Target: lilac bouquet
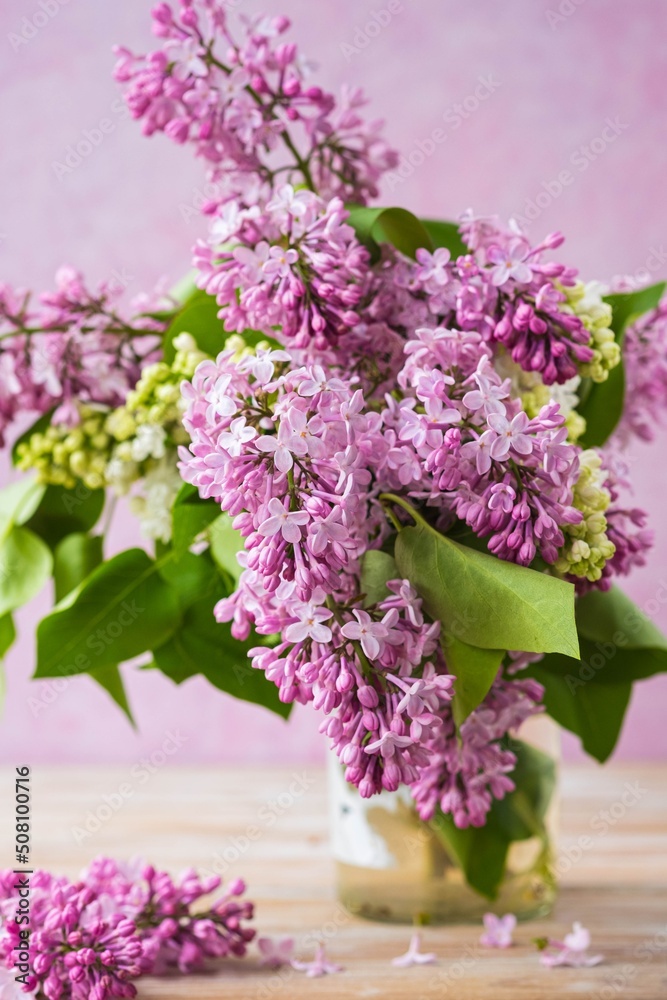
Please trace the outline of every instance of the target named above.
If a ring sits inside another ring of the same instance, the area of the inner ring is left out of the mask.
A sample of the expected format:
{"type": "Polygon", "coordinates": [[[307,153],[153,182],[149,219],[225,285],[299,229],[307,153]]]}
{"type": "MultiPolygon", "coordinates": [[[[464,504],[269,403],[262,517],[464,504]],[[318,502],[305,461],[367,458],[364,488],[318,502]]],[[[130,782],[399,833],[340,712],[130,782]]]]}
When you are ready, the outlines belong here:
{"type": "Polygon", "coordinates": [[[336,98],[308,80],[310,68],[289,39],[285,17],[242,18],[235,34],[224,2],[182,0],[177,10],[162,2],[152,12],[160,48],[141,57],[119,48],[116,76],[146,136],[163,133],[205,161],[214,197],[204,206],[211,230],[194,249],[195,279],[168,294],[161,290],[122,310],[111,287],[90,291],[77,271],[65,268],[36,306],[25,291],[0,289],[0,429],[6,438],[28,410],[39,419],[13,443],[14,463],[29,476],[2,494],[3,564],[15,568],[0,579],[0,652],[13,640],[11,612],[54,576],[57,605],[37,629],[37,678],[88,672],[130,713],[117,664],[149,651],[152,665],[178,683],[199,672],[224,691],[288,715],[292,703],[312,703],[349,780],[365,797],[407,785],[421,818],[434,824],[476,889],[495,895],[510,842],[541,829],[553,776],[550,762],[511,735],[528,717],[543,712],[579,736],[585,749],[602,762],[614,749],[634,682],[667,668],[667,641],[615,584],[642,562],[652,540],[644,512],[633,505],[623,448],[637,436],[648,440],[667,401],[667,309],[663,284],[631,290],[583,280],[558,257],[564,238],[555,232],[535,244],[517,225],[465,212],[457,223],[419,219],[403,208],[375,206],[379,184],[398,164],[377,123],[366,122],[356,89],[336,98]],[[126,495],[156,551],[132,549],[105,561],[98,521],[107,498],[126,495]],[[479,830],[491,831],[493,862],[482,879],[469,864],[479,830]]]}

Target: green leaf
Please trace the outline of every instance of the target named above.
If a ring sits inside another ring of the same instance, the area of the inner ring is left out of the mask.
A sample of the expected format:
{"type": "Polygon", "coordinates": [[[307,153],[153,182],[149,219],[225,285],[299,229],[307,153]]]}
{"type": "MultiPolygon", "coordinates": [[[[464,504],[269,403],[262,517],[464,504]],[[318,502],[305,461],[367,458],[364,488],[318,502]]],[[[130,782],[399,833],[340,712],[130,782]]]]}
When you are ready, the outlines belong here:
{"type": "Polygon", "coordinates": [[[505,650],[487,649],[472,646],[445,632],[442,637],[442,646],[448,670],[456,677],[454,689],[455,693],[452,706],[456,723],[460,726],[470,714],[486,697],[497,674],[505,654],[505,650]]]}
{"type": "MultiPolygon", "coordinates": [[[[586,419],[586,430],[581,439],[582,445],[586,447],[600,447],[604,445],[615,429],[622,415],[625,402],[625,373],[623,361],[612,369],[604,382],[591,384],[588,394],[583,396],[577,411],[586,419]]],[[[612,306],[612,326],[618,343],[622,346],[627,326],[639,316],[657,306],[665,290],[665,281],[635,292],[606,296],[605,301],[612,306]]]]}
{"type": "Polygon", "coordinates": [[[54,577],[56,602],[60,601],[85,580],[101,563],[103,559],[103,540],[101,536],[92,536],[81,533],[75,533],[65,537],[58,545],[54,553],[54,577]]]}
{"type": "Polygon", "coordinates": [[[667,639],[624,593],[615,587],[607,592],[593,591],[576,601],[576,616],[580,638],[581,661],[552,653],[528,669],[528,673],[546,686],[545,702],[548,712],[563,726],[579,736],[586,751],[600,761],[606,760],[612,752],[619,737],[633,682],[667,671],[667,639]]]}
{"type": "Polygon", "coordinates": [[[177,592],[180,608],[185,609],[197,601],[210,595],[220,588],[220,580],[219,575],[208,551],[204,551],[199,555],[186,551],[179,556],[165,562],[160,571],[160,576],[177,592]]]}
{"type": "Polygon", "coordinates": [[[534,836],[545,836],[545,817],[556,786],[556,763],[548,754],[522,741],[513,741],[510,747],[517,757],[517,763],[511,777],[516,787],[514,792],[495,802],[493,807],[494,821],[512,841],[524,840],[534,836]]]}
{"type": "Polygon", "coordinates": [[[456,827],[451,816],[438,811],[430,824],[455,862],[462,870],[468,885],[483,896],[491,900],[495,899],[505,872],[507,855],[511,841],[504,832],[496,827],[489,816],[486,825],[480,828],[470,827],[463,829],[456,827]]]}
{"type": "Polygon", "coordinates": [[[86,672],[130,659],[166,641],[179,626],[180,610],[176,593],[157,571],[160,566],[141,549],[131,549],[117,555],[95,570],[80,587],[73,591],[39,624],[37,632],[37,678],[86,672]]]}
{"type": "Polygon", "coordinates": [[[619,736],[632,691],[632,680],[599,683],[593,678],[589,681],[583,681],[570,674],[563,674],[556,662],[565,658],[547,658],[539,663],[531,665],[521,675],[534,678],[545,687],[544,704],[547,712],[556,722],[579,737],[585,751],[602,763],[612,754],[619,736]]]}
{"type": "Polygon", "coordinates": [[[563,676],[569,676],[572,690],[577,690],[580,683],[593,680],[597,683],[616,683],[620,681],[638,681],[667,670],[667,638],[619,588],[613,586],[608,592],[592,591],[577,600],[575,610],[580,639],[581,661],[553,654],[542,660],[542,665],[563,676]]]}
{"type": "Polygon", "coordinates": [[[247,658],[248,650],[259,644],[257,636],[243,642],[233,639],[229,623],[218,624],[213,615],[214,605],[220,597],[227,596],[222,588],[213,596],[198,601],[184,611],[182,625],[167,642],[153,649],[155,665],[178,685],[193,676],[201,674],[213,685],[236,698],[261,705],[285,718],[289,716],[291,706],[280,702],[277,688],[261,670],[252,668],[247,658]]]}
{"type": "Polygon", "coordinates": [[[11,613],[7,612],[0,617],[0,661],[4,658],[16,639],[16,631],[11,613]]]}
{"type": "Polygon", "coordinates": [[[360,582],[361,593],[365,595],[365,606],[374,605],[387,598],[390,594],[387,585],[387,581],[401,578],[394,557],[380,550],[369,550],[363,555],[360,582]]]}
{"type": "Polygon", "coordinates": [[[223,322],[217,315],[220,309],[214,297],[202,292],[194,295],[177,314],[165,334],[163,344],[164,360],[168,363],[173,362],[176,353],[173,341],[181,333],[186,332],[191,334],[200,350],[212,357],[216,356],[223,348],[228,335],[223,322]]]}
{"type": "Polygon", "coordinates": [[[171,298],[175,300],[183,306],[187,304],[194,298],[203,294],[198,288],[196,283],[199,273],[196,269],[193,269],[172,287],[169,294],[171,298]]]}
{"type": "Polygon", "coordinates": [[[23,476],[23,477],[0,490],[0,521],[9,522],[16,525],[23,525],[30,519],[38,507],[46,490],[46,485],[37,482],[32,476],[23,476]]]}
{"type": "Polygon", "coordinates": [[[486,649],[520,650],[538,652],[558,651],[577,657],[579,652],[574,615],[574,586],[551,576],[508,562],[461,545],[436,531],[418,516],[418,526],[402,528],[396,540],[395,555],[400,575],[410,580],[422,597],[425,609],[433,619],[441,621],[445,631],[466,643],[486,649]]]}
{"type": "Polygon", "coordinates": [[[619,342],[623,338],[626,328],[637,318],[643,314],[657,307],[665,291],[666,283],[665,281],[627,293],[618,293],[607,295],[604,299],[612,308],[612,327],[619,342]]]}
{"type": "MultiPolygon", "coordinates": [[[[60,600],[75,589],[103,562],[103,540],[101,536],[91,536],[79,533],[67,536],[57,547],[54,554],[54,575],[56,599],[60,600]]],[[[132,725],[135,725],[119,669],[115,663],[90,670],[90,677],[108,693],[125,714],[132,725]]]]}
{"type": "Polygon", "coordinates": [[[370,249],[374,256],[379,256],[379,243],[389,243],[406,256],[414,258],[418,249],[423,248],[430,250],[434,249],[429,233],[422,222],[406,209],[397,207],[380,208],[370,208],[362,206],[349,205],[349,224],[354,228],[359,240],[370,249]]]}
{"type": "Polygon", "coordinates": [[[460,256],[468,254],[469,250],[460,234],[458,224],[450,221],[435,220],[423,219],[422,222],[432,241],[435,248],[445,247],[450,251],[452,259],[456,259],[460,256]]]}
{"type": "Polygon", "coordinates": [[[0,616],[26,604],[40,591],[51,575],[52,557],[48,548],[42,540],[26,527],[10,527],[6,532],[4,538],[0,544],[0,616]]]}
{"type": "Polygon", "coordinates": [[[198,535],[205,531],[213,521],[220,516],[220,505],[214,499],[202,500],[194,487],[189,484],[184,484],[175,500],[172,514],[173,522],[172,544],[177,553],[188,549],[198,535]]]}
{"type": "Polygon", "coordinates": [[[211,554],[216,564],[230,579],[234,586],[237,585],[243,570],[236,557],[238,553],[244,550],[244,540],[240,533],[233,527],[232,519],[227,513],[221,513],[209,526],[208,534],[211,554]]]}
{"type": "Polygon", "coordinates": [[[48,485],[39,506],[26,526],[33,531],[51,547],[55,548],[62,539],[73,533],[87,533],[96,525],[103,511],[105,500],[105,490],[91,490],[80,482],[72,489],[66,489],[62,486],[48,485]]]}
{"type": "Polygon", "coordinates": [[[615,585],[607,592],[593,590],[576,601],[576,617],[580,635],[594,642],[611,643],[632,650],[644,650],[648,649],[667,653],[667,638],[637,606],[615,585]]]}
{"type": "Polygon", "coordinates": [[[512,842],[538,836],[546,840],[544,829],[544,817],[555,786],[555,764],[549,757],[524,743],[516,742],[511,746],[517,757],[516,769],[512,774],[517,789],[500,801],[495,800],[483,827],[460,829],[456,827],[451,817],[439,811],[431,822],[431,826],[455,861],[462,869],[469,886],[482,895],[492,900],[496,898],[505,872],[507,853],[512,842]]]}
{"type": "Polygon", "coordinates": [[[120,671],[118,666],[114,664],[110,664],[90,671],[91,678],[103,688],[112,698],[125,714],[132,726],[136,728],[135,721],[129,703],[120,671]]]}
{"type": "Polygon", "coordinates": [[[16,639],[16,632],[11,612],[0,616],[0,711],[3,711],[6,692],[6,677],[4,663],[4,658],[16,639]]]}
{"type": "Polygon", "coordinates": [[[609,372],[607,380],[601,383],[594,383],[588,394],[578,407],[578,411],[586,421],[586,429],[581,438],[582,446],[588,448],[603,446],[618,424],[623,412],[625,400],[625,376],[624,365],[622,361],[609,372]]]}

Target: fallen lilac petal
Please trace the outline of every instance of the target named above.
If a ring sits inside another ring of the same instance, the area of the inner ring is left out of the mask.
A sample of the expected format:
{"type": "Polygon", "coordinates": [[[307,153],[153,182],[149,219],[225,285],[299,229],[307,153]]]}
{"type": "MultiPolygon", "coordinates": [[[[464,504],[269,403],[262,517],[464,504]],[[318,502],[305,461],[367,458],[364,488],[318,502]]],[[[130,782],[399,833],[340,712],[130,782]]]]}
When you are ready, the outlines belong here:
{"type": "Polygon", "coordinates": [[[423,953],[420,951],[421,941],[421,935],[418,933],[414,933],[411,938],[409,947],[407,952],[393,959],[391,963],[394,967],[409,967],[413,965],[419,965],[432,964],[437,961],[437,956],[433,953],[423,953]]]}

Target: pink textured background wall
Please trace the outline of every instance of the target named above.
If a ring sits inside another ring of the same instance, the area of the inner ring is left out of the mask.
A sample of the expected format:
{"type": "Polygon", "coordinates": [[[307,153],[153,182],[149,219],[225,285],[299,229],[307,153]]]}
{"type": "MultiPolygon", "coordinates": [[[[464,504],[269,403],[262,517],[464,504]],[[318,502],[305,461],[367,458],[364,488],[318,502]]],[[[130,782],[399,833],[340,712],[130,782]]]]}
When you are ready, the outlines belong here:
{"type": "MultiPolygon", "coordinates": [[[[470,205],[480,212],[528,215],[535,236],[560,227],[568,235],[567,258],[593,277],[649,271],[653,280],[667,277],[666,123],[667,57],[667,7],[659,0],[630,4],[625,0],[391,0],[284,0],[279,6],[263,5],[292,15],[304,50],[320,63],[323,82],[334,87],[348,79],[367,88],[375,111],[389,119],[388,134],[405,157],[402,175],[386,188],[385,198],[414,210],[453,217],[470,205]]],[[[59,261],[70,261],[97,280],[115,274],[132,295],[164,273],[175,279],[188,267],[189,248],[199,228],[190,211],[202,193],[202,170],[185,153],[162,139],[145,140],[124,113],[111,77],[111,44],[117,40],[137,49],[149,42],[148,0],[5,0],[0,6],[0,132],[3,136],[0,196],[0,279],[46,288],[59,261]],[[87,136],[94,141],[79,163],[66,154],[87,136]],[[95,131],[102,118],[113,123],[106,135],[95,131]]],[[[259,710],[226,699],[197,678],[179,689],[157,674],[125,669],[141,735],[134,734],[104,694],[84,677],[57,691],[52,685],[27,683],[33,664],[33,632],[39,606],[20,615],[21,641],[8,658],[6,705],[0,727],[0,758],[7,761],[136,761],[160,747],[170,729],[184,736],[179,761],[304,759],[322,752],[311,713],[298,711],[288,727],[259,710]]],[[[651,511],[658,541],[649,564],[627,587],[640,604],[653,600],[666,573],[667,531],[663,515],[667,476],[663,460],[667,435],[663,433],[652,450],[637,447],[633,456],[639,499],[651,511]]],[[[638,686],[619,753],[627,757],[667,757],[667,677],[638,686]]],[[[115,524],[115,546],[133,541],[130,521],[115,524]]],[[[231,0],[230,6],[249,13],[262,9],[256,0],[231,0]]],[[[667,629],[667,607],[647,605],[659,624],[667,629]]]]}

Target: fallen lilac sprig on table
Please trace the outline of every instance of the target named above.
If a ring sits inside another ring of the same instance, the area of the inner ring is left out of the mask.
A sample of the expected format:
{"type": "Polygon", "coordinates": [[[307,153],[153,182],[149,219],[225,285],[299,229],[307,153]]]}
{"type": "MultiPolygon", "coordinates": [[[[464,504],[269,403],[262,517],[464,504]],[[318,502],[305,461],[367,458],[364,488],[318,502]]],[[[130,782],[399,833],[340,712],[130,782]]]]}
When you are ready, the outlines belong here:
{"type": "Polygon", "coordinates": [[[512,935],[517,923],[515,914],[508,914],[501,916],[491,913],[486,913],[483,917],[485,932],[481,935],[480,944],[485,947],[492,948],[507,948],[513,945],[513,940],[512,935]]]}
{"type": "Polygon", "coordinates": [[[543,953],[540,958],[541,963],[547,967],[566,966],[577,968],[594,966],[599,964],[604,960],[602,955],[590,955],[588,950],[590,946],[590,932],[579,922],[574,922],[572,932],[566,935],[563,941],[549,939],[537,941],[538,946],[543,953]]]}
{"type": "MultiPolygon", "coordinates": [[[[130,998],[138,995],[133,981],[145,973],[161,974],[174,968],[185,974],[202,968],[208,959],[243,955],[256,932],[243,924],[253,916],[253,904],[238,898],[246,891],[241,879],[228,883],[222,895],[201,911],[193,912],[193,904],[221,887],[220,877],[199,878],[192,868],[183,873],[178,881],[142,862],[126,868],[109,858],[98,858],[75,884],[40,870],[30,876],[31,932],[28,948],[29,970],[19,993],[6,992],[14,984],[2,983],[2,997],[31,994],[38,1000],[104,1000],[115,997],[130,998]]],[[[20,929],[14,920],[18,899],[17,876],[11,871],[0,872],[0,962],[16,977],[15,961],[20,929]]]]}
{"type": "Polygon", "coordinates": [[[407,952],[394,958],[391,963],[395,967],[408,967],[414,965],[434,964],[437,960],[437,956],[433,953],[423,953],[420,951],[421,943],[421,935],[418,933],[414,933],[411,938],[409,947],[407,952]]]}

